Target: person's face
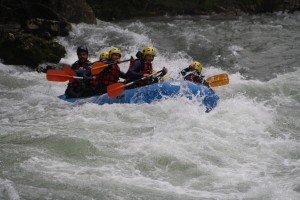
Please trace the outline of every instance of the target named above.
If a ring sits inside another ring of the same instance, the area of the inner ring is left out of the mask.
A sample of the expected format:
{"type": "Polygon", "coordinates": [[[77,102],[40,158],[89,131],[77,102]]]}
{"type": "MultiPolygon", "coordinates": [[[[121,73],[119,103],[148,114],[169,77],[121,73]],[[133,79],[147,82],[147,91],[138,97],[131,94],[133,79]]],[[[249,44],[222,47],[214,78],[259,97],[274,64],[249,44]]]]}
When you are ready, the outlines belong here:
{"type": "Polygon", "coordinates": [[[106,61],[106,58],[104,57],[102,58],[98,61],[102,62],[106,61]]]}
{"type": "Polygon", "coordinates": [[[82,63],[86,62],[88,58],[88,54],[86,52],[82,51],[78,53],[78,60],[82,63]]]}
{"type": "Polygon", "coordinates": [[[117,53],[113,53],[111,56],[111,60],[116,61],[120,59],[121,57],[121,55],[117,53]]]}
{"type": "Polygon", "coordinates": [[[147,54],[145,57],[145,61],[146,63],[150,63],[154,60],[154,56],[152,55],[147,54]]]}
{"type": "Polygon", "coordinates": [[[195,69],[195,64],[193,62],[190,66],[191,71],[194,71],[195,69]]]}

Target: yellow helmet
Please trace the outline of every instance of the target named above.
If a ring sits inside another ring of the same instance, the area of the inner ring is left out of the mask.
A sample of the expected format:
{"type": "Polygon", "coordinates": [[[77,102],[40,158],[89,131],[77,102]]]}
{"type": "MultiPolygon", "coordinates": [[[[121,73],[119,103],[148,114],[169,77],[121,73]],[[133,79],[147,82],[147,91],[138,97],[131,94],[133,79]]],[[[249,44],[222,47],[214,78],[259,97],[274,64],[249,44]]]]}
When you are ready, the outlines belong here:
{"type": "Polygon", "coordinates": [[[109,52],[109,58],[111,58],[112,54],[120,54],[121,57],[121,50],[118,48],[112,48],[109,52]]]}
{"type": "Polygon", "coordinates": [[[145,47],[143,50],[143,57],[144,59],[146,55],[151,55],[155,56],[156,54],[155,49],[152,47],[145,47]]]}
{"type": "Polygon", "coordinates": [[[107,59],[109,58],[109,52],[102,52],[99,57],[100,60],[107,59]]]}
{"type": "Polygon", "coordinates": [[[202,64],[200,62],[196,61],[194,61],[193,64],[196,70],[201,73],[202,69],[202,64]]]}

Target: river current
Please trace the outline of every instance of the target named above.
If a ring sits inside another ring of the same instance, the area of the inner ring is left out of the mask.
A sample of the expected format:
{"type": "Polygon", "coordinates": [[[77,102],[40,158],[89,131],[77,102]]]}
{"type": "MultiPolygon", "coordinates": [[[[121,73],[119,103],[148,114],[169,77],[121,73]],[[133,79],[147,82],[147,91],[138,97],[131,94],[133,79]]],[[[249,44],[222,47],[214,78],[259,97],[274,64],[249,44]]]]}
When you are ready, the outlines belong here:
{"type": "MultiPolygon", "coordinates": [[[[204,65],[203,74],[207,77],[221,73],[229,73],[230,84],[214,88],[220,99],[218,106],[209,113],[205,113],[205,108],[198,102],[181,97],[165,99],[151,104],[126,104],[98,105],[90,103],[76,105],[59,100],[57,96],[63,93],[67,83],[47,81],[45,75],[30,70],[24,66],[0,65],[0,199],[76,199],[80,200],[101,199],[125,200],[138,199],[184,200],[201,199],[236,199],[295,200],[300,198],[300,13],[290,14],[275,13],[270,15],[238,16],[167,16],[111,22],[98,21],[96,25],[79,24],[73,25],[73,30],[68,37],[57,38],[57,41],[66,47],[67,55],[60,62],[70,64],[76,61],[76,47],[85,43],[90,49],[90,61],[96,61],[100,52],[115,47],[121,48],[123,59],[128,59],[144,47],[150,45],[155,47],[157,51],[153,66],[158,70],[164,66],[168,68],[168,75],[176,79],[180,79],[179,72],[194,60],[200,61],[204,65]]],[[[128,63],[122,63],[121,70],[125,72],[128,68],[128,63]]]]}

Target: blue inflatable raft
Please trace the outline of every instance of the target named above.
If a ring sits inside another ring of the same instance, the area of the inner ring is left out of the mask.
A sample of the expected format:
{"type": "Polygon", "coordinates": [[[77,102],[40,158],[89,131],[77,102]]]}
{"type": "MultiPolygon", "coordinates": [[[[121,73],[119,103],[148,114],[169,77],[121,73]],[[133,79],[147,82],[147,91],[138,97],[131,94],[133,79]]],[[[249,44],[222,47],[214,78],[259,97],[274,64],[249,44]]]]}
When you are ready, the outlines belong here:
{"type": "Polygon", "coordinates": [[[206,108],[206,112],[208,112],[214,108],[217,104],[219,97],[215,94],[213,90],[205,86],[197,84],[187,81],[166,81],[138,88],[124,90],[122,94],[116,97],[109,97],[105,94],[98,96],[79,98],[68,98],[64,95],[60,95],[59,98],[65,101],[72,102],[90,102],[95,103],[100,105],[104,104],[123,103],[127,103],[131,104],[138,103],[150,103],[161,99],[167,97],[184,96],[190,99],[196,97],[200,99],[202,103],[206,108]]]}

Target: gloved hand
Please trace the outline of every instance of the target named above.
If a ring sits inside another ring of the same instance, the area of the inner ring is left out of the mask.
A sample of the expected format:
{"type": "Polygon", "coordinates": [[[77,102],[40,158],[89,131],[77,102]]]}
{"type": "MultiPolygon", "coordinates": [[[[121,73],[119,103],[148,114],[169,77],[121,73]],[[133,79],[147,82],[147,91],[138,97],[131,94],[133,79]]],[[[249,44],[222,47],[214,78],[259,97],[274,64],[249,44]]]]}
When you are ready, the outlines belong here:
{"type": "Polygon", "coordinates": [[[187,72],[183,70],[180,72],[182,76],[184,76],[188,73],[187,72]]]}
{"type": "Polygon", "coordinates": [[[157,73],[157,71],[153,69],[152,72],[153,76],[152,74],[152,78],[156,78],[157,76],[156,71],[157,73]]]}
{"type": "Polygon", "coordinates": [[[91,79],[87,76],[83,76],[83,77],[82,81],[85,82],[89,81],[91,79]]]}
{"type": "Polygon", "coordinates": [[[85,74],[85,70],[84,69],[80,69],[75,71],[77,76],[82,77],[87,76],[85,74]]]}
{"type": "Polygon", "coordinates": [[[150,74],[144,74],[143,76],[144,78],[145,76],[148,81],[151,77],[150,74]]]}

